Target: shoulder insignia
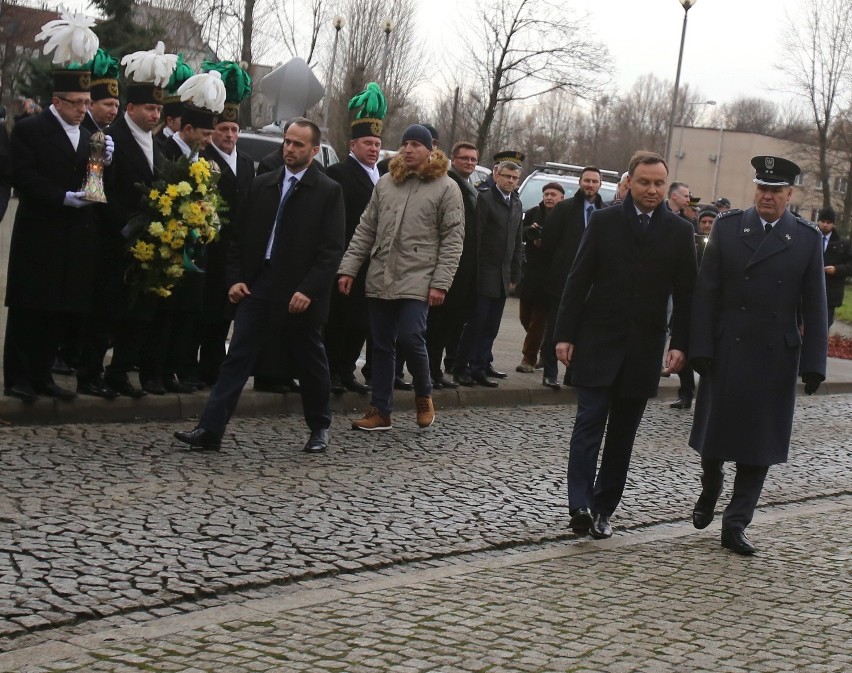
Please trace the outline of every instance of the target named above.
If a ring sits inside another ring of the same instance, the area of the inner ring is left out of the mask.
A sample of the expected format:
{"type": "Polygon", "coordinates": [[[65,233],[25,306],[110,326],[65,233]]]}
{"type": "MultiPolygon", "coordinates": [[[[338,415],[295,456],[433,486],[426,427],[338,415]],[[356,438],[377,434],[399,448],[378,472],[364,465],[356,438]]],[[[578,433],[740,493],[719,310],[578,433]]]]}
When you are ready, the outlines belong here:
{"type": "Polygon", "coordinates": [[[794,214],[795,218],[798,223],[807,227],[819,233],[819,227],[814,223],[804,218],[797,214],[794,214]]]}
{"type": "Polygon", "coordinates": [[[744,212],[742,209],[733,208],[726,211],[719,213],[717,217],[719,219],[725,218],[733,215],[740,214],[744,212]]]}

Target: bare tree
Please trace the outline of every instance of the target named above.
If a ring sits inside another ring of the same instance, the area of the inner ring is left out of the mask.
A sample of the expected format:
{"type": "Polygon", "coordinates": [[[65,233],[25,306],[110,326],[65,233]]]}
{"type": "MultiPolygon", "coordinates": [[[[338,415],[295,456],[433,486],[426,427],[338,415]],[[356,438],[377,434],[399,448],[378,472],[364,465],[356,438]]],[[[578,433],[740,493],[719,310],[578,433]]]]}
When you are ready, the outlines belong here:
{"type": "Polygon", "coordinates": [[[303,58],[310,67],[318,55],[318,46],[320,39],[321,28],[327,24],[331,14],[329,0],[283,0],[275,5],[275,18],[279,30],[278,37],[291,56],[303,58]]]}
{"type": "Polygon", "coordinates": [[[481,0],[478,9],[481,46],[472,52],[475,74],[485,102],[483,115],[478,125],[475,143],[483,151],[488,143],[491,129],[499,110],[512,102],[531,99],[553,91],[568,90],[590,96],[599,89],[607,72],[608,55],[605,47],[587,38],[588,27],[570,6],[557,0],[481,0]]]}
{"type": "Polygon", "coordinates": [[[773,102],[754,97],[741,97],[721,107],[721,121],[725,129],[738,132],[757,133],[771,135],[775,133],[777,120],[779,115],[778,108],[773,102]]]}
{"type": "Polygon", "coordinates": [[[786,75],[790,93],[799,98],[807,109],[815,126],[818,155],[818,171],[821,184],[824,207],[831,207],[831,197],[829,148],[837,110],[844,93],[849,90],[850,82],[849,72],[852,67],[852,4],[847,0],[803,0],[800,13],[793,17],[788,16],[788,26],[784,39],[787,56],[778,67],[786,75]]]}

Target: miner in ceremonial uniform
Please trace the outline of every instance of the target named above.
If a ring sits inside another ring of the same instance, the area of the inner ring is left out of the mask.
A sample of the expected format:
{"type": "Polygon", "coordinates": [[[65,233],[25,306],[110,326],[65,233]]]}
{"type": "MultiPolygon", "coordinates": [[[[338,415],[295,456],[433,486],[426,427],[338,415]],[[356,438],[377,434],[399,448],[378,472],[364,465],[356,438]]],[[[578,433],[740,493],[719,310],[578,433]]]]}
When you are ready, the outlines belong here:
{"type": "MultiPolygon", "coordinates": [[[[95,228],[92,203],[83,190],[90,156],[89,131],[81,127],[90,101],[91,71],[80,69],[57,69],[52,74],[53,93],[50,108],[17,123],[12,132],[10,146],[12,183],[20,197],[11,236],[6,301],[8,312],[4,352],[4,394],[32,403],[40,395],[66,400],[74,398],[77,393],[57,386],[51,375],[51,367],[63,327],[89,313],[93,303],[95,259],[95,228]]],[[[93,57],[99,41],[90,28],[94,21],[81,15],[63,12],[62,18],[45,24],[36,39],[47,39],[45,52],[54,51],[53,62],[58,65],[87,62],[93,57]]],[[[112,160],[113,142],[108,138],[105,159],[108,164],[112,160]]]]}
{"type": "Polygon", "coordinates": [[[795,403],[797,378],[801,377],[806,395],[814,393],[826,377],[827,327],[822,241],[816,226],[788,211],[795,178],[801,171],[795,163],[779,157],[757,156],[751,162],[756,172],[754,206],[745,211],[734,209],[721,214],[715,221],[704,253],[694,298],[689,354],[692,366],[701,376],[689,444],[701,454],[702,491],[693,511],[693,524],[701,530],[713,521],[715,505],[722,491],[725,461],[737,463],[733,492],[722,518],[721,546],[741,555],[754,554],[755,548],[744,532],[753,516],[769,466],[787,461],[795,403]]]}
{"type": "Polygon", "coordinates": [[[180,131],[182,124],[182,117],[184,109],[184,104],[177,92],[181,85],[195,74],[191,66],[184,62],[182,54],[178,54],[176,64],[168,81],[163,88],[162,104],[160,122],[154,132],[154,138],[161,146],[165,144],[167,140],[180,131]]]}
{"type": "Polygon", "coordinates": [[[80,125],[93,133],[103,130],[113,122],[118,114],[120,107],[120,91],[118,78],[119,74],[119,65],[117,60],[102,49],[98,49],[97,55],[85,66],[91,71],[91,79],[90,92],[91,102],[86,116],[80,125]]]}

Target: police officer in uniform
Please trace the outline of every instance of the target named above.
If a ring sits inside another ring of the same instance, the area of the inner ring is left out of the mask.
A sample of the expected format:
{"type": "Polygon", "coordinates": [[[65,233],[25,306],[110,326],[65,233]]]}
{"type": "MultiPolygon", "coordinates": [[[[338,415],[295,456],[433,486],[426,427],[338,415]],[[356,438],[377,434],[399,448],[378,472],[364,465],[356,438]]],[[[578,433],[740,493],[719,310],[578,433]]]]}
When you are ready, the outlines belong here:
{"type": "Polygon", "coordinates": [[[701,376],[689,444],[701,454],[702,491],[693,511],[694,527],[704,529],[713,519],[715,506],[722,489],[725,461],[737,463],[731,499],[723,514],[721,546],[743,556],[756,552],[745,532],[756,507],[769,466],[787,461],[795,402],[797,377],[801,377],[806,395],[814,393],[825,378],[827,350],[827,321],[821,238],[815,225],[793,214],[787,208],[800,167],[787,159],[757,155],[751,162],[756,171],[754,206],[744,211],[736,209],[721,213],[712,228],[700,270],[694,299],[689,353],[693,367],[701,376]]]}

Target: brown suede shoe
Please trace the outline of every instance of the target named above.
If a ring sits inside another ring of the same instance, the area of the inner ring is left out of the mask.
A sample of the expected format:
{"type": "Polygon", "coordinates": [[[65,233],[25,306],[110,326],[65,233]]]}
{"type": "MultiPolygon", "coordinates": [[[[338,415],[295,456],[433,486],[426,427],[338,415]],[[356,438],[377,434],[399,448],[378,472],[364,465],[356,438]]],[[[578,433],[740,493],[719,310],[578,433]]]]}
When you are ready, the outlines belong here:
{"type": "Polygon", "coordinates": [[[415,397],[416,413],[416,422],[419,427],[424,428],[431,426],[435,419],[435,413],[432,399],[429,395],[425,397],[415,397]]]}
{"type": "Polygon", "coordinates": [[[352,422],[352,428],[368,431],[379,431],[391,429],[392,425],[391,418],[380,413],[377,408],[371,405],[367,409],[363,418],[352,422]]]}

